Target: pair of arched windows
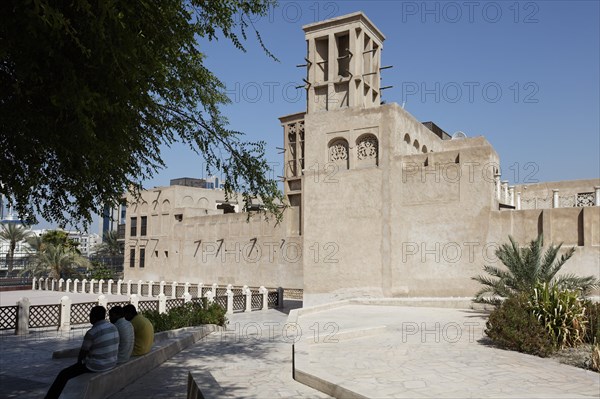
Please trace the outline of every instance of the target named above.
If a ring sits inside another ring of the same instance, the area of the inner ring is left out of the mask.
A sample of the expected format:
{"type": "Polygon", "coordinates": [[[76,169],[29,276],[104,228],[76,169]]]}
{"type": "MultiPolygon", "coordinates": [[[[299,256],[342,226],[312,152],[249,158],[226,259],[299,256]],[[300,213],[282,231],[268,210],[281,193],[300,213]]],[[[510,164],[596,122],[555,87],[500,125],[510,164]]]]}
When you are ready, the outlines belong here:
{"type": "MultiPolygon", "coordinates": [[[[378,140],[376,136],[372,134],[363,134],[356,141],[356,158],[357,166],[378,166],[378,161],[379,151],[378,140]]],[[[329,162],[332,162],[347,169],[349,168],[349,161],[350,157],[348,140],[341,138],[337,138],[329,142],[329,155],[328,153],[329,162]]]]}

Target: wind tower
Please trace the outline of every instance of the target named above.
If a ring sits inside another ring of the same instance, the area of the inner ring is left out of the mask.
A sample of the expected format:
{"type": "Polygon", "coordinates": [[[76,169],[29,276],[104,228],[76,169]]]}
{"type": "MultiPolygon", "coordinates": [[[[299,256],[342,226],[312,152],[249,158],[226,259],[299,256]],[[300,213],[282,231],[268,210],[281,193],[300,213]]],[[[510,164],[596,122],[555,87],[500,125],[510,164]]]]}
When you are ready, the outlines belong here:
{"type": "Polygon", "coordinates": [[[385,37],[373,23],[361,11],[335,18],[303,26],[307,43],[306,67],[307,71],[306,85],[307,93],[307,113],[351,107],[379,107],[381,100],[380,78],[381,54],[385,37]]]}
{"type": "Polygon", "coordinates": [[[305,131],[305,117],[322,112],[352,108],[359,109],[378,107],[381,102],[380,70],[388,67],[381,68],[381,53],[385,36],[361,11],[303,26],[307,48],[304,64],[297,66],[306,68],[305,88],[307,92],[307,106],[305,111],[280,118],[284,131],[284,191],[291,207],[290,217],[298,221],[293,230],[302,235],[303,217],[302,213],[305,171],[315,165],[314,159],[308,165],[306,155],[315,155],[320,145],[315,142],[316,132],[305,131]]]}

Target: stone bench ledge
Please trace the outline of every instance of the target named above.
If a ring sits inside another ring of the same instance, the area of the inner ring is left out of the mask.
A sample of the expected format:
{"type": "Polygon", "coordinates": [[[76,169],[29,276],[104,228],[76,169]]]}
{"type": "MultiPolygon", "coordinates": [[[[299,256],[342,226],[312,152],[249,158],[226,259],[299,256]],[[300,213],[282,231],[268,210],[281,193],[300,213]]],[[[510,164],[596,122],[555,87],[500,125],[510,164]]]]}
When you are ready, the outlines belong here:
{"type": "MultiPolygon", "coordinates": [[[[149,353],[138,357],[133,357],[127,362],[105,372],[99,373],[88,373],[70,380],[64,390],[61,399],[103,399],[116,393],[160,365],[173,356],[208,335],[224,328],[214,325],[204,325],[199,327],[189,327],[155,334],[155,345],[149,353]]],[[[66,353],[72,349],[57,352],[66,353]]]]}

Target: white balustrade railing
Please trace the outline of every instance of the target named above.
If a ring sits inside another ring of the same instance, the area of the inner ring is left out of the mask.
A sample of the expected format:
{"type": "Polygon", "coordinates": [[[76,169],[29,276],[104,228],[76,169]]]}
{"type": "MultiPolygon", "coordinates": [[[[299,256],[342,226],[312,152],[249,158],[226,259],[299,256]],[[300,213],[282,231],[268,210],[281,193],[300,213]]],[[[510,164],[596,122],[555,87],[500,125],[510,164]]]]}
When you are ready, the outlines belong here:
{"type": "Polygon", "coordinates": [[[595,186],[593,192],[584,192],[573,194],[560,195],[560,189],[552,189],[552,196],[542,197],[527,197],[520,191],[514,192],[514,187],[510,186],[506,196],[498,194],[498,201],[506,203],[515,206],[516,210],[538,209],[561,208],[586,207],[589,206],[600,206],[600,186],[595,186]]]}
{"type": "MultiPolygon", "coordinates": [[[[97,303],[108,308],[111,303],[109,299],[113,295],[128,295],[127,301],[133,304],[139,309],[139,302],[159,302],[155,308],[165,314],[168,300],[182,300],[186,303],[198,298],[206,298],[207,303],[218,303],[225,308],[228,314],[238,311],[249,312],[253,310],[265,310],[271,307],[282,307],[284,290],[281,288],[269,290],[263,286],[253,290],[246,285],[237,288],[230,284],[220,287],[227,289],[224,296],[217,296],[219,284],[206,285],[199,283],[193,287],[195,296],[190,293],[191,283],[187,282],[183,283],[159,281],[159,295],[152,297],[152,290],[155,283],[151,281],[145,282],[139,280],[134,286],[130,280],[125,283],[121,278],[116,282],[112,280],[82,280],[80,288],[78,279],[72,280],[41,278],[32,280],[32,289],[37,290],[51,290],[69,293],[83,293],[98,294],[97,303]],[[163,292],[166,285],[171,285],[171,294],[170,298],[163,292]],[[148,288],[147,294],[142,297],[141,287],[148,288]],[[132,293],[132,286],[138,289],[136,293],[132,293]],[[278,292],[276,296],[270,297],[274,292],[278,292]],[[144,300],[148,297],[157,299],[151,300],[144,300]],[[183,294],[178,295],[178,287],[181,287],[179,292],[183,294]]],[[[71,307],[74,301],[67,294],[60,299],[60,317],[57,327],[61,330],[69,330],[71,326],[71,307]]],[[[18,318],[28,320],[29,314],[24,308],[29,309],[28,299],[24,298],[22,303],[17,304],[23,308],[18,318]]],[[[29,322],[16,321],[16,333],[23,334],[29,329],[29,322]]]]}
{"type": "MultiPolygon", "coordinates": [[[[228,314],[238,311],[249,312],[253,310],[265,310],[271,307],[282,307],[284,291],[282,287],[271,291],[263,286],[254,291],[247,286],[235,288],[231,285],[226,285],[226,295],[221,297],[215,297],[217,285],[213,284],[212,289],[208,290],[202,298],[206,298],[207,304],[218,303],[224,306],[228,314]],[[254,301],[253,298],[259,298],[254,301]]],[[[65,295],[60,300],[59,304],[50,306],[59,306],[59,316],[54,313],[54,327],[61,331],[67,331],[71,329],[73,324],[81,324],[81,308],[82,304],[74,303],[71,297],[65,295]],[[73,314],[73,306],[78,306],[73,314]]],[[[16,334],[28,334],[30,328],[46,327],[52,327],[46,320],[44,325],[36,325],[36,322],[30,323],[30,308],[35,306],[46,307],[49,305],[31,305],[29,299],[25,297],[17,302],[18,312],[14,312],[15,316],[10,328],[14,328],[16,334]]],[[[167,304],[170,299],[162,291],[155,300],[142,300],[141,295],[131,294],[127,300],[139,310],[144,303],[157,302],[154,308],[161,313],[167,313],[167,304]]],[[[95,303],[108,309],[122,301],[112,302],[108,299],[111,294],[110,288],[106,289],[102,287],[112,287],[113,280],[109,280],[106,286],[101,279],[98,285],[98,296],[95,303]]],[[[65,290],[70,287],[71,280],[60,279],[57,285],[52,284],[53,279],[39,278],[34,283],[39,290],[49,287],[65,286],[65,290]]],[[[186,303],[194,300],[189,291],[190,283],[183,283],[184,292],[181,298],[186,303]]],[[[198,292],[201,296],[203,284],[198,284],[198,292]]],[[[116,283],[119,288],[123,287],[121,279],[116,283]]],[[[92,291],[94,284],[90,281],[89,290],[92,291]]],[[[76,292],[77,280],[73,286],[74,293],[76,292]]],[[[164,287],[166,283],[162,281],[160,287],[164,287]]],[[[1,324],[0,329],[6,329],[1,324]]],[[[3,320],[3,324],[10,321],[3,320]]],[[[87,303],[82,305],[92,306],[87,303]]]]}

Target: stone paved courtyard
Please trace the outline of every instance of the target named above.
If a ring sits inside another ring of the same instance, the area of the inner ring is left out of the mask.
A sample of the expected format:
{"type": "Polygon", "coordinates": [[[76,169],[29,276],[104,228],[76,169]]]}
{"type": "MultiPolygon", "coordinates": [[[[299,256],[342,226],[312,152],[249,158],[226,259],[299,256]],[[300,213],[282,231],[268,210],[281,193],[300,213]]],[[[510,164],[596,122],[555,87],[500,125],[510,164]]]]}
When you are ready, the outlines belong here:
{"type": "Polygon", "coordinates": [[[303,371],[365,397],[382,398],[461,398],[465,397],[572,398],[600,398],[600,374],[561,364],[556,361],[492,347],[484,337],[486,314],[475,310],[363,305],[350,305],[298,317],[302,331],[311,331],[311,336],[296,345],[296,366],[303,371]],[[319,335],[313,333],[318,325],[320,329],[319,335]]]}
{"type": "MultiPolygon", "coordinates": [[[[555,361],[498,349],[488,345],[483,337],[485,314],[477,311],[457,309],[353,304],[288,318],[290,309],[299,307],[300,302],[287,301],[283,311],[272,309],[262,312],[231,314],[227,332],[215,333],[180,353],[112,397],[116,399],[159,398],[185,398],[189,370],[193,373],[207,397],[256,398],[324,398],[329,396],[292,379],[292,344],[295,340],[296,370],[321,379],[325,385],[338,386],[358,397],[436,397],[455,398],[470,397],[511,398],[600,398],[600,374],[561,364],[555,361]]],[[[73,359],[50,359],[54,350],[79,346],[84,329],[79,329],[67,334],[53,331],[35,331],[26,337],[4,334],[0,336],[0,398],[43,397],[58,370],[72,363],[73,359]]]]}

